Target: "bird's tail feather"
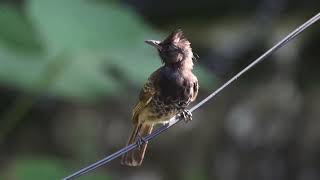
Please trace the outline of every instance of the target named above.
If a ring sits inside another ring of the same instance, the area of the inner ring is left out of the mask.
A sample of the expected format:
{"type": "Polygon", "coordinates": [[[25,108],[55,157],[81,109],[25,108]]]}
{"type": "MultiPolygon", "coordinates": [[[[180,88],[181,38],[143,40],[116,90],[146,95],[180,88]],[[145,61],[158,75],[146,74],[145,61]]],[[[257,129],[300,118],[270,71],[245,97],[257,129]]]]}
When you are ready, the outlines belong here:
{"type": "MultiPolygon", "coordinates": [[[[139,166],[142,164],[147,146],[147,142],[139,147],[129,152],[128,152],[122,156],[121,163],[122,165],[133,166],[139,166]]],[[[137,136],[139,135],[142,137],[144,137],[152,133],[153,125],[151,124],[142,123],[138,123],[134,125],[134,128],[130,137],[128,141],[127,145],[134,143],[136,143],[136,141],[139,137],[137,136]]]]}

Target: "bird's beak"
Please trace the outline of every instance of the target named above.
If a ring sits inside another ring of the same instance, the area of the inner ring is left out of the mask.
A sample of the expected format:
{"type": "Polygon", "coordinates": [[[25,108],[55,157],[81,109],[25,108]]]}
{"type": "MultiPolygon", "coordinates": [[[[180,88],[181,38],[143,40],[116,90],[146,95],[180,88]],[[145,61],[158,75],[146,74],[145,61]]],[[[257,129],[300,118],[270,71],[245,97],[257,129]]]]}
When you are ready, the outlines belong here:
{"type": "Polygon", "coordinates": [[[146,43],[157,48],[158,49],[160,49],[162,47],[158,44],[160,44],[160,41],[152,40],[145,40],[145,44],[146,43]]]}

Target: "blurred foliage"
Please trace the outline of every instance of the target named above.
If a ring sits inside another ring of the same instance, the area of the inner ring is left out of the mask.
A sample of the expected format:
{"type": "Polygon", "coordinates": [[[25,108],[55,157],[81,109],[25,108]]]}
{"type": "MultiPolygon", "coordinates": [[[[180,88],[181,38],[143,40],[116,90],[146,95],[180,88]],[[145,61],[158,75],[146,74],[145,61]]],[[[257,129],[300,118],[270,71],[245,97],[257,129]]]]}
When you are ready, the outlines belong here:
{"type": "Polygon", "coordinates": [[[193,168],[195,169],[191,169],[185,173],[185,177],[182,179],[189,180],[204,180],[208,179],[205,175],[205,174],[204,170],[203,170],[199,168],[193,168]]]}
{"type": "MultiPolygon", "coordinates": [[[[105,0],[3,0],[8,4],[0,3],[0,180],[59,179],[98,159],[123,147],[130,130],[131,109],[138,95],[138,91],[150,73],[161,65],[156,50],[142,42],[146,39],[162,39],[175,28],[182,28],[191,41],[194,51],[201,56],[195,66],[195,74],[199,77],[200,91],[198,101],[216,87],[214,73],[218,74],[220,79],[227,80],[287,33],[315,13],[320,1],[250,0],[236,2],[200,0],[196,2],[191,1],[105,0]]],[[[143,166],[139,168],[125,168],[116,160],[110,164],[78,179],[130,179],[150,179],[154,180],[173,179],[202,180],[206,179],[227,180],[258,179],[271,180],[318,180],[320,176],[319,171],[320,118],[319,87],[317,83],[319,60],[318,46],[319,34],[319,22],[298,38],[257,66],[218,96],[194,113],[194,119],[191,123],[173,128],[150,145],[143,166]]]]}
{"type": "Polygon", "coordinates": [[[38,52],[41,48],[41,43],[28,19],[20,13],[19,13],[17,9],[7,5],[2,5],[0,8],[0,22],[1,26],[0,31],[0,37],[2,46],[6,46],[9,49],[15,52],[20,52],[33,51],[38,52]]]}
{"type": "MultiPolygon", "coordinates": [[[[147,38],[162,39],[167,35],[155,31],[142,21],[140,17],[127,7],[116,2],[110,2],[79,0],[28,0],[19,8],[10,4],[0,4],[0,86],[19,90],[23,94],[17,96],[1,115],[0,138],[0,145],[7,140],[8,135],[19,125],[41,96],[56,96],[62,99],[77,101],[97,101],[106,96],[113,96],[121,99],[121,95],[129,90],[127,86],[141,87],[150,73],[161,65],[156,50],[142,42],[147,38]]],[[[59,161],[52,159],[40,159],[36,157],[25,159],[16,159],[5,174],[5,179],[58,179],[70,173],[72,169],[67,169],[59,161]]],[[[214,79],[204,68],[195,67],[203,88],[211,85],[214,79]]],[[[92,150],[88,142],[86,147],[82,149],[84,138],[79,142],[73,142],[82,150],[73,152],[75,158],[79,154],[83,154],[81,158],[86,159],[87,153],[92,150]]],[[[90,177],[82,179],[107,179],[102,176],[90,177]]],[[[94,142],[87,135],[89,142],[94,142]]]]}
{"type": "MultiPolygon", "coordinates": [[[[30,158],[25,158],[17,159],[8,169],[4,176],[6,180],[7,179],[26,180],[28,179],[37,180],[61,179],[62,178],[71,171],[70,169],[65,167],[62,162],[54,159],[45,159],[37,157],[28,157],[30,158]]],[[[83,180],[109,180],[112,178],[110,178],[105,175],[99,175],[98,173],[92,175],[80,178],[78,179],[83,180]]]]}
{"type": "MultiPolygon", "coordinates": [[[[141,21],[139,17],[128,8],[112,3],[106,3],[78,0],[60,0],[56,1],[44,0],[28,0],[25,9],[25,14],[9,6],[2,6],[0,10],[0,23],[2,27],[0,31],[0,81],[9,85],[33,92],[38,91],[47,91],[54,95],[82,99],[97,99],[102,96],[111,95],[119,95],[129,80],[133,84],[142,84],[148,75],[160,64],[156,57],[155,50],[143,43],[144,38],[160,38],[159,34],[154,32],[141,21]],[[44,89],[43,84],[47,84],[44,89]]],[[[197,69],[204,84],[212,83],[212,78],[205,76],[206,72],[199,66],[197,69]]]]}

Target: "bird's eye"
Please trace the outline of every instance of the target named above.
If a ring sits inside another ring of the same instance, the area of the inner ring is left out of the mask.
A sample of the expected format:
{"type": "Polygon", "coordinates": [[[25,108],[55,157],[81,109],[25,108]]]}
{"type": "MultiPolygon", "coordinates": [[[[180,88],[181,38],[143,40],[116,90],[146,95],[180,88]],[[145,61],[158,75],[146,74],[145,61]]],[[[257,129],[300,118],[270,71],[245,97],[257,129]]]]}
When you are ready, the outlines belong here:
{"type": "Polygon", "coordinates": [[[169,49],[170,47],[170,50],[175,51],[179,50],[179,48],[178,47],[174,45],[170,45],[169,49]]]}

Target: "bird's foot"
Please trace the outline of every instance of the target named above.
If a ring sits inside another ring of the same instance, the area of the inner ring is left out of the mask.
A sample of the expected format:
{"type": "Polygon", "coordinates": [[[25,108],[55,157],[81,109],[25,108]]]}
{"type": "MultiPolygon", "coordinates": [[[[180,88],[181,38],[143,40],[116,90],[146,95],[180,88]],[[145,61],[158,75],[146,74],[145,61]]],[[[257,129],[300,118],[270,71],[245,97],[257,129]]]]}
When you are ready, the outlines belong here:
{"type": "Polygon", "coordinates": [[[192,121],[192,114],[189,110],[185,109],[185,110],[182,111],[184,112],[180,113],[179,117],[183,120],[184,120],[186,124],[187,123],[191,121],[192,121]]]}
{"type": "Polygon", "coordinates": [[[141,145],[146,144],[148,142],[144,137],[140,136],[139,132],[137,135],[136,145],[137,144],[139,150],[141,147],[141,145]]]}

